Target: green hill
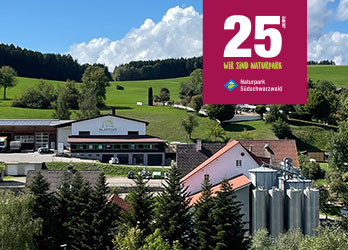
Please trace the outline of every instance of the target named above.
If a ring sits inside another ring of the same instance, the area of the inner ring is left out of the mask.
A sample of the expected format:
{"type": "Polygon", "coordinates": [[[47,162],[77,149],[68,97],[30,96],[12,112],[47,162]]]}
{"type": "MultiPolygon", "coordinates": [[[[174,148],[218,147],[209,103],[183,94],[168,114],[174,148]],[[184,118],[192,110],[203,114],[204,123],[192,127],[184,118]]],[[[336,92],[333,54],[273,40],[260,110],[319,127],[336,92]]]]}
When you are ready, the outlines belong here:
{"type": "Polygon", "coordinates": [[[322,80],[328,80],[333,82],[336,86],[337,87],[343,87],[347,88],[348,86],[348,66],[341,66],[321,65],[315,65],[311,66],[307,66],[307,75],[309,79],[310,77],[313,81],[322,80]]]}
{"type": "MultiPolygon", "coordinates": [[[[111,86],[107,88],[107,96],[106,103],[109,108],[101,111],[105,113],[111,112],[111,106],[117,106],[117,114],[133,118],[145,120],[150,123],[147,129],[148,134],[161,137],[169,141],[186,141],[186,135],[180,124],[181,119],[185,118],[189,112],[165,106],[157,106],[137,105],[137,102],[147,102],[148,87],[152,86],[154,95],[159,94],[160,87],[167,87],[170,91],[171,100],[179,100],[178,96],[180,84],[187,81],[188,77],[180,77],[182,78],[140,81],[131,81],[111,82],[111,86]],[[125,90],[117,90],[115,85],[121,85],[125,90]]],[[[15,108],[11,106],[12,99],[20,96],[25,89],[33,86],[40,81],[37,79],[18,77],[18,82],[17,86],[8,90],[8,97],[11,100],[0,100],[0,119],[50,119],[54,110],[15,108]]],[[[327,131],[321,128],[310,126],[295,126],[291,125],[299,150],[326,150],[327,131]]],[[[252,121],[250,122],[241,122],[229,125],[225,129],[227,137],[237,139],[244,139],[245,134],[240,133],[245,130],[249,131],[247,136],[251,139],[277,139],[271,130],[271,126],[261,121],[252,121]]],[[[314,80],[321,79],[331,80],[338,86],[344,86],[345,75],[348,80],[348,66],[310,66],[308,69],[308,76],[314,80]],[[321,68],[334,69],[323,75],[321,68]],[[337,76],[338,72],[340,72],[341,77],[337,76]],[[339,80],[340,84],[336,84],[339,80]]],[[[195,139],[202,139],[207,142],[213,142],[209,135],[209,128],[214,122],[205,117],[198,117],[199,125],[195,130],[192,136],[195,139]]],[[[56,86],[64,84],[64,82],[46,80],[56,86]]],[[[72,119],[77,119],[73,111],[72,119]]]]}

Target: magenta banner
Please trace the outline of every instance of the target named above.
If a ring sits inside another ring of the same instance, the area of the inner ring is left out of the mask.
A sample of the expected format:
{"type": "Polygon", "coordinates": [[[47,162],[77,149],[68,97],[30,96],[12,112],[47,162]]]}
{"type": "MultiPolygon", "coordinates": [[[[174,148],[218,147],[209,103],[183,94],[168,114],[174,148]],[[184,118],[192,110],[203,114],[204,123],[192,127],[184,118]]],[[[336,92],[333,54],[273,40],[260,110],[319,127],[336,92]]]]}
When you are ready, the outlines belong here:
{"type": "Polygon", "coordinates": [[[307,0],[286,1],[272,0],[260,1],[250,0],[238,1],[224,0],[218,1],[204,0],[203,5],[203,97],[204,104],[305,104],[307,99],[307,0]]]}

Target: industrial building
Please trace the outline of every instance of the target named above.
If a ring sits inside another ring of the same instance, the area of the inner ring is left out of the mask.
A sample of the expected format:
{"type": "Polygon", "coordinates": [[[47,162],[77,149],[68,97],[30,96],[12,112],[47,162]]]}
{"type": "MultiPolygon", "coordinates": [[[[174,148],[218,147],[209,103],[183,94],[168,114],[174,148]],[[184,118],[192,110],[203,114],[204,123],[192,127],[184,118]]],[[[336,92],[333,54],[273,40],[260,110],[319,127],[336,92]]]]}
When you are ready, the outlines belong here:
{"type": "Polygon", "coordinates": [[[201,185],[204,179],[208,176],[213,186],[211,190],[214,196],[220,189],[220,184],[223,179],[227,179],[235,191],[236,199],[242,203],[241,211],[246,228],[252,233],[262,228],[267,228],[270,233],[275,237],[285,230],[294,229],[300,229],[304,233],[308,235],[312,235],[319,222],[319,191],[315,189],[311,188],[311,181],[304,179],[300,172],[299,168],[293,166],[291,158],[286,157],[277,166],[264,161],[264,158],[256,156],[251,152],[239,141],[230,141],[230,142],[189,172],[181,179],[189,192],[191,201],[190,205],[194,205],[201,195],[201,185]]]}
{"type": "Polygon", "coordinates": [[[149,122],[134,119],[114,114],[106,114],[86,119],[72,121],[52,120],[0,120],[0,136],[7,136],[10,141],[18,140],[22,142],[22,149],[35,150],[41,147],[48,147],[52,149],[57,149],[59,153],[63,153],[64,149],[70,149],[71,156],[81,158],[99,160],[103,162],[107,162],[113,157],[118,159],[118,163],[122,164],[137,165],[154,165],[158,166],[165,165],[165,159],[166,141],[160,138],[152,136],[146,134],[146,127],[149,122]]]}

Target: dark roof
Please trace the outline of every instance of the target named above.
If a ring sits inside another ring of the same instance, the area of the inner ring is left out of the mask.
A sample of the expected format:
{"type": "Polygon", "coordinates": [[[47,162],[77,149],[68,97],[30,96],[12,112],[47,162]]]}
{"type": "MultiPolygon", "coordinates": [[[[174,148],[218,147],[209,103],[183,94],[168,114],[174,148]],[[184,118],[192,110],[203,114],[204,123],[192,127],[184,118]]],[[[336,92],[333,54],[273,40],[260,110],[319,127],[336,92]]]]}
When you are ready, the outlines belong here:
{"type": "MultiPolygon", "coordinates": [[[[59,185],[60,187],[62,177],[64,172],[68,173],[71,179],[72,179],[74,175],[72,171],[56,170],[40,170],[45,179],[47,180],[50,185],[50,191],[53,192],[57,192],[58,190],[59,185]]],[[[79,171],[84,179],[88,181],[91,186],[94,186],[98,177],[100,173],[100,171],[95,170],[92,170],[88,171],[79,171]]],[[[37,171],[33,170],[29,170],[27,174],[26,181],[26,186],[30,185],[35,175],[36,175],[37,171]]]]}
{"type": "Polygon", "coordinates": [[[177,152],[176,158],[177,164],[177,165],[183,177],[206,160],[212,156],[222,148],[226,145],[224,144],[202,144],[202,150],[198,151],[196,149],[196,145],[194,144],[178,144],[177,147],[176,153],[177,152]]]}
{"type": "Polygon", "coordinates": [[[149,123],[150,122],[135,119],[122,116],[110,114],[103,114],[101,115],[89,118],[82,119],[68,122],[56,125],[55,127],[62,127],[71,126],[72,123],[80,122],[83,121],[90,120],[98,118],[107,116],[111,116],[123,119],[125,119],[142,123],[145,123],[147,126],[149,123]]]}
{"type": "Polygon", "coordinates": [[[69,122],[71,122],[70,120],[66,120],[48,119],[0,119],[0,126],[55,126],[69,122]]]}
{"type": "MultiPolygon", "coordinates": [[[[249,146],[252,146],[251,155],[259,164],[261,160],[262,161],[276,165],[280,165],[280,161],[281,163],[285,157],[290,157],[293,161],[293,166],[299,167],[296,143],[295,140],[283,139],[285,140],[238,140],[242,145],[245,149],[249,151],[249,146]]],[[[178,144],[177,147],[177,154],[176,156],[177,164],[182,175],[184,176],[186,175],[213,155],[227,144],[202,144],[202,150],[197,152],[195,144],[178,144]]]]}
{"type": "Polygon", "coordinates": [[[148,135],[117,135],[113,136],[107,135],[92,135],[88,136],[78,135],[68,136],[68,141],[69,143],[90,142],[95,142],[93,143],[102,142],[165,142],[165,140],[161,139],[161,138],[148,135]]]}

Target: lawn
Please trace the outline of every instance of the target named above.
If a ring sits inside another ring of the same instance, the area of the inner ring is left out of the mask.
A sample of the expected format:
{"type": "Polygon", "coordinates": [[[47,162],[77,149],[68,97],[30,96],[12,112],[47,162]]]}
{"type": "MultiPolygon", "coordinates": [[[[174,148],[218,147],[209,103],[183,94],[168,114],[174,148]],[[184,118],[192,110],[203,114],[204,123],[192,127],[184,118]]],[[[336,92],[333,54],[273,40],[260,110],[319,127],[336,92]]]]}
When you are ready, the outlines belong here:
{"type": "Polygon", "coordinates": [[[333,82],[336,86],[337,87],[348,87],[348,66],[338,66],[318,65],[314,65],[312,66],[308,66],[307,69],[307,77],[312,79],[313,81],[322,80],[328,80],[333,82]]]}
{"type": "MultiPolygon", "coordinates": [[[[166,87],[170,90],[171,100],[179,100],[178,96],[180,84],[186,82],[189,77],[182,77],[180,78],[142,81],[133,81],[111,82],[111,86],[107,88],[107,96],[106,103],[108,108],[102,111],[102,113],[111,113],[111,106],[116,106],[117,114],[133,118],[144,120],[150,123],[147,128],[147,133],[154,136],[158,136],[165,139],[170,142],[175,141],[187,142],[186,135],[180,124],[182,119],[188,116],[187,111],[165,106],[149,106],[145,105],[141,106],[136,104],[138,102],[147,102],[148,87],[152,87],[154,95],[158,94],[161,87],[166,87]],[[125,90],[117,90],[115,85],[121,85],[125,90]]],[[[17,108],[11,107],[11,99],[18,97],[25,89],[33,86],[40,81],[37,79],[18,77],[18,82],[17,86],[8,90],[7,95],[10,100],[0,100],[0,119],[50,119],[54,110],[31,109],[17,108]]],[[[248,130],[248,138],[253,139],[278,139],[271,130],[271,126],[261,121],[250,121],[248,122],[240,122],[224,126],[227,138],[240,139],[246,139],[241,132],[248,130]]],[[[317,149],[322,150],[326,150],[327,136],[327,130],[314,126],[296,126],[292,125],[291,127],[295,136],[299,150],[303,150],[308,149],[313,150],[317,149]]],[[[201,139],[205,142],[222,142],[223,140],[209,137],[209,128],[214,122],[205,117],[199,116],[197,118],[199,125],[194,131],[192,135],[193,140],[188,143],[194,143],[196,139],[201,139]]],[[[47,82],[51,83],[57,87],[65,83],[63,82],[47,80],[47,82]]],[[[73,112],[71,119],[77,119],[76,114],[73,112]]]]}

